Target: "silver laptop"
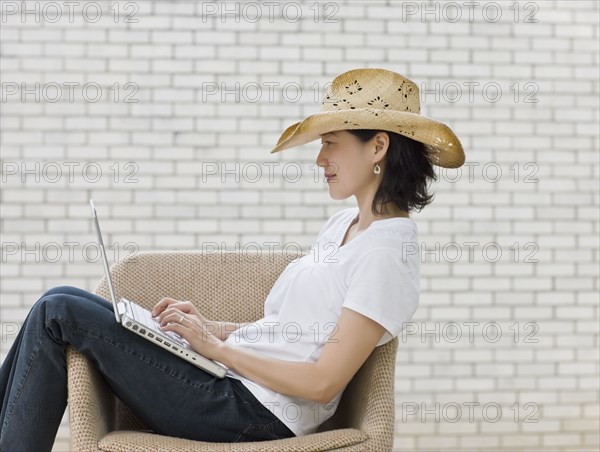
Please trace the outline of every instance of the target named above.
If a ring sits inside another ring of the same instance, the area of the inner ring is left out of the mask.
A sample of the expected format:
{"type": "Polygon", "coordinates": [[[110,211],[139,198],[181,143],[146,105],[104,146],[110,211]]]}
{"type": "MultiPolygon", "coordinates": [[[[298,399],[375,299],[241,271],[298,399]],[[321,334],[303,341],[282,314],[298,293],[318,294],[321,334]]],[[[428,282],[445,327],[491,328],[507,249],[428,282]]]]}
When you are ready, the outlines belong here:
{"type": "Polygon", "coordinates": [[[224,378],[228,370],[227,366],[215,360],[209,359],[199,354],[192,349],[188,341],[175,332],[161,330],[159,324],[152,316],[150,311],[131,301],[122,297],[118,303],[112,283],[107,257],[103,242],[94,202],[90,199],[90,204],[98,241],[100,247],[107,283],[117,322],[127,329],[139,335],[218,378],[224,378]]]}

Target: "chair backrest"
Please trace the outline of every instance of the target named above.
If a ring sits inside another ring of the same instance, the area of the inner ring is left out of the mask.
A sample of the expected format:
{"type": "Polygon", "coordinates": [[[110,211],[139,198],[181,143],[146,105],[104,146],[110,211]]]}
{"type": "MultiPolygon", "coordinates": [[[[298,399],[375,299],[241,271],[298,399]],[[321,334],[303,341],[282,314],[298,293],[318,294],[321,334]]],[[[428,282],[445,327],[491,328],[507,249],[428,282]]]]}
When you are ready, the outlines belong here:
{"type": "MultiPolygon", "coordinates": [[[[260,251],[224,251],[211,253],[193,250],[189,251],[162,251],[142,252],[128,257],[111,267],[111,275],[118,297],[124,297],[150,309],[164,296],[192,301],[206,318],[234,322],[251,322],[263,317],[264,301],[279,275],[292,260],[303,255],[287,254],[282,250],[260,251]]],[[[345,389],[335,414],[320,426],[318,431],[322,431],[353,427],[378,435],[379,444],[392,445],[394,429],[394,383],[395,363],[398,341],[396,336],[387,343],[376,348],[345,389]]],[[[106,281],[104,277],[94,291],[104,297],[108,297],[106,281]]]]}
{"type": "MultiPolygon", "coordinates": [[[[111,276],[117,298],[125,297],[149,309],[166,296],[181,300],[190,300],[196,305],[203,315],[210,319],[234,322],[251,322],[262,318],[264,311],[264,301],[279,275],[288,263],[298,256],[284,253],[280,250],[272,251],[224,251],[211,253],[193,250],[191,251],[159,251],[141,252],[128,256],[121,261],[111,266],[111,276]]],[[[102,296],[109,297],[104,277],[94,291],[102,296]]]]}

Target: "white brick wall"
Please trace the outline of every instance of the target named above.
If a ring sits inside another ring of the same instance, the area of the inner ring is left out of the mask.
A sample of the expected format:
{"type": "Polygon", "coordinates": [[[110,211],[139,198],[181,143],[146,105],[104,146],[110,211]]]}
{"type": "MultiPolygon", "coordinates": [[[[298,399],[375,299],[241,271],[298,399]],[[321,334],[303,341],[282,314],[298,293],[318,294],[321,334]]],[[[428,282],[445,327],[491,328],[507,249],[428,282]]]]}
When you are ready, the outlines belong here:
{"type": "MultiPolygon", "coordinates": [[[[2,324],[20,323],[43,290],[65,283],[91,290],[102,275],[101,266],[84,260],[79,245],[71,262],[64,243],[93,241],[86,202],[91,193],[97,201],[109,243],[135,241],[141,249],[199,249],[204,242],[226,242],[229,249],[252,242],[297,242],[308,247],[330,214],[354,203],[354,198],[334,203],[322,181],[316,182],[313,164],[319,148],[317,142],[272,156],[268,153],[286,126],[320,109],[321,87],[340,73],[355,67],[384,67],[403,73],[421,86],[422,113],[447,123],[462,139],[470,168],[438,171],[434,203],[415,215],[427,254],[422,257],[422,302],[409,331],[401,338],[396,371],[396,450],[597,450],[599,445],[598,326],[598,177],[598,3],[594,1],[480,2],[471,10],[465,2],[335,1],[316,9],[313,2],[299,2],[303,18],[283,20],[277,7],[272,22],[265,5],[260,20],[253,20],[256,10],[237,3],[245,17],[228,14],[222,22],[218,6],[232,10],[234,3],[144,1],[121,3],[116,23],[108,0],[81,3],[70,23],[65,5],[57,21],[46,2],[27,1],[28,16],[20,17],[21,1],[3,1],[0,33],[2,61],[1,146],[2,324]],[[297,163],[304,177],[294,182],[281,171],[285,163],[297,163]],[[201,176],[207,161],[230,173],[201,176]],[[51,242],[63,247],[63,254],[55,263],[49,254],[51,242]],[[280,92],[287,83],[302,87],[299,101],[291,101],[297,91],[280,92]],[[29,90],[24,102],[10,90],[24,83],[29,90]],[[228,91],[203,97],[203,90],[212,84],[228,91]],[[81,173],[86,162],[103,170],[97,182],[95,172],[81,173]],[[60,102],[48,102],[55,94],[52,83],[64,88],[60,102]],[[65,83],[75,84],[74,102],[68,102],[65,83]],[[101,6],[102,17],[93,23],[94,4],[101,6]],[[22,255],[22,243],[30,250],[39,244],[40,252],[22,255]],[[218,13],[202,17],[202,9],[216,6],[218,13]],[[99,102],[85,101],[97,95],[93,85],[102,89],[99,102]],[[21,182],[21,168],[35,169],[21,182]],[[69,180],[68,165],[76,165],[73,180],[69,180]],[[503,17],[492,21],[499,4],[503,17]],[[452,323],[463,329],[458,340],[452,323]],[[470,99],[467,84],[476,83],[470,99]],[[267,86],[275,84],[272,100],[267,86]],[[82,5],[91,16],[82,17],[82,5]]],[[[69,450],[68,416],[66,412],[53,450],[69,450]]],[[[15,338],[3,329],[1,349],[3,359],[15,338]]]]}

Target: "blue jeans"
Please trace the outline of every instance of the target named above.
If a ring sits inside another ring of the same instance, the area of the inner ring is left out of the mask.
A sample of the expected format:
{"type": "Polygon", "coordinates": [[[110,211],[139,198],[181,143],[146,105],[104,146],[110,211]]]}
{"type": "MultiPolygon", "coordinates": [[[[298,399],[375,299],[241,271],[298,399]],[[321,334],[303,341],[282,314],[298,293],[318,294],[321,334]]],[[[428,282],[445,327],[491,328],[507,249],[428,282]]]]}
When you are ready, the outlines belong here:
{"type": "Polygon", "coordinates": [[[45,292],[30,310],[0,370],[0,452],[33,451],[51,451],[67,402],[66,348],[68,344],[87,357],[96,366],[116,395],[149,427],[157,434],[211,442],[246,442],[294,437],[294,433],[253,396],[239,380],[227,377],[219,379],[200,369],[117,324],[111,303],[97,295],[75,287],[59,286],[45,292]]]}

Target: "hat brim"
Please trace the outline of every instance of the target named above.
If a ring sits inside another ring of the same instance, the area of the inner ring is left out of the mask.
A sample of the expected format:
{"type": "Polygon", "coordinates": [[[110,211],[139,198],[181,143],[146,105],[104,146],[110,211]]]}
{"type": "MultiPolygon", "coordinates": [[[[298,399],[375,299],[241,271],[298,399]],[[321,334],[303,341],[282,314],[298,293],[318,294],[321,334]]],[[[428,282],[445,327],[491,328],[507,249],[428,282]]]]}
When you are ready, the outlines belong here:
{"type": "Polygon", "coordinates": [[[358,129],[370,129],[391,131],[423,143],[432,156],[432,161],[435,165],[448,168],[458,168],[465,162],[465,154],[460,140],[447,125],[420,114],[393,110],[353,109],[343,109],[341,110],[321,112],[311,115],[287,128],[280,137],[276,145],[269,153],[274,153],[319,139],[320,135],[337,130],[358,129]]]}

